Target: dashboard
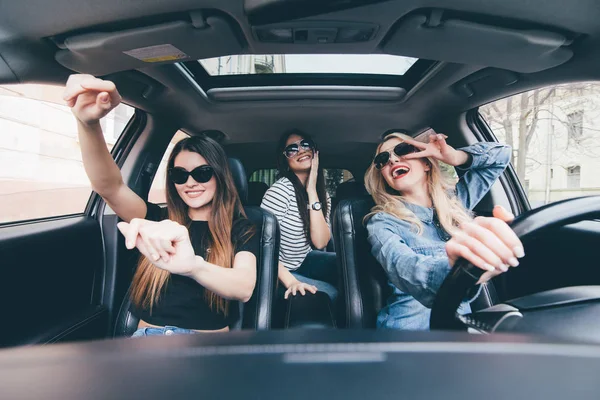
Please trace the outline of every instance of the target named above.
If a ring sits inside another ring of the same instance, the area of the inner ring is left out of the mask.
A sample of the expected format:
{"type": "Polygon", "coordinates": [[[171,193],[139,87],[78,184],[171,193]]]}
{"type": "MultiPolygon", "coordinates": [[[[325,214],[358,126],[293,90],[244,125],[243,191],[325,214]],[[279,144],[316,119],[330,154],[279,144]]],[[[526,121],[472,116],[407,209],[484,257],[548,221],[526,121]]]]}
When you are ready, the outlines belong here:
{"type": "Polygon", "coordinates": [[[132,399],[198,398],[221,399],[361,399],[365,398],[450,399],[482,398],[489,399],[551,399],[598,398],[600,391],[600,346],[547,340],[536,336],[505,334],[481,335],[445,332],[406,332],[323,330],[288,330],[263,332],[235,332],[204,335],[133,338],[9,349],[0,351],[0,397],[6,399],[132,399]]]}

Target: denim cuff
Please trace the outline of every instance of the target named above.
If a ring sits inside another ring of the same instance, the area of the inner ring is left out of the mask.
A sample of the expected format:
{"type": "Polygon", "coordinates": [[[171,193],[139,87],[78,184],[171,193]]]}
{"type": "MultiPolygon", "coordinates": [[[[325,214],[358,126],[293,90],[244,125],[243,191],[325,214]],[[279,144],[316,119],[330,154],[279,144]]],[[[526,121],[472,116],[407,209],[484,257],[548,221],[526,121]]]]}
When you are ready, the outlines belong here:
{"type": "Polygon", "coordinates": [[[488,142],[481,142],[469,146],[457,149],[470,155],[472,159],[470,163],[466,163],[460,166],[455,167],[456,169],[463,170],[474,169],[492,165],[495,161],[498,155],[497,153],[502,149],[508,147],[500,143],[488,142]]]}

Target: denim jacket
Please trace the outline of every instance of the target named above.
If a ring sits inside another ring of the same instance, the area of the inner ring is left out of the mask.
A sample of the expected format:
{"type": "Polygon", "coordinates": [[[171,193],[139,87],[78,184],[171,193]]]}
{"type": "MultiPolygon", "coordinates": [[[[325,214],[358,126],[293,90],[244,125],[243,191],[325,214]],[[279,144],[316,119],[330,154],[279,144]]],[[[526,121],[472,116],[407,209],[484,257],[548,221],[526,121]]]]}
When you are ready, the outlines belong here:
{"type": "MultiPolygon", "coordinates": [[[[412,330],[429,330],[430,309],[437,292],[451,268],[445,249],[445,244],[451,236],[442,228],[433,209],[410,203],[404,203],[423,223],[423,234],[417,234],[411,224],[386,213],[380,212],[371,217],[367,223],[368,239],[371,246],[373,255],[386,271],[393,291],[386,305],[378,314],[377,323],[378,328],[386,328],[412,330]]],[[[483,142],[459,149],[473,156],[470,165],[464,169],[464,173],[456,185],[456,195],[467,209],[472,210],[488,191],[510,162],[511,147],[497,143],[487,143],[483,142]]],[[[458,312],[465,313],[470,312],[469,304],[464,301],[458,312]]]]}

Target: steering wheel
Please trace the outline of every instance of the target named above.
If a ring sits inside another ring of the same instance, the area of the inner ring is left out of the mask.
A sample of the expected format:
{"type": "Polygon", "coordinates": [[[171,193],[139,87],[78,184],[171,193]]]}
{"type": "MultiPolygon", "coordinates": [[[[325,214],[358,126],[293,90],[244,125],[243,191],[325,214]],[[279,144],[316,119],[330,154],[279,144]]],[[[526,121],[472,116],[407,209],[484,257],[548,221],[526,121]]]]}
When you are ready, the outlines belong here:
{"type": "MultiPolygon", "coordinates": [[[[527,249],[527,242],[537,235],[552,228],[556,228],[584,220],[600,218],[600,196],[586,196],[560,201],[543,206],[527,212],[516,218],[510,225],[527,249]]],[[[443,330],[466,330],[472,324],[474,320],[456,313],[458,307],[469,291],[476,283],[485,271],[475,266],[461,257],[455,264],[453,268],[440,287],[433,304],[430,320],[430,329],[443,330]]]]}

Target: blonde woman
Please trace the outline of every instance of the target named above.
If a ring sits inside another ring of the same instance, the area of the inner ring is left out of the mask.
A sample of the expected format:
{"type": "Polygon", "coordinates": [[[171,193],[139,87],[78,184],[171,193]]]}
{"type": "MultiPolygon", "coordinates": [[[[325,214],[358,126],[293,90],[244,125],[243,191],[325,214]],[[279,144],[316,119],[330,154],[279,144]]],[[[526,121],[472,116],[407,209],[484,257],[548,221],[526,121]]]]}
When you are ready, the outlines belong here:
{"type": "MultiPolygon", "coordinates": [[[[464,258],[486,271],[479,282],[481,283],[519,264],[517,259],[524,256],[524,249],[520,241],[506,223],[514,217],[500,206],[494,207],[494,218],[472,218],[470,211],[481,200],[509,164],[511,147],[496,143],[480,143],[456,150],[446,143],[446,135],[430,134],[428,144],[399,133],[393,133],[386,136],[378,148],[373,162],[365,176],[365,184],[376,205],[365,218],[372,253],[387,273],[393,292],[386,305],[378,314],[377,324],[379,328],[414,330],[429,330],[430,308],[441,284],[458,258],[464,258]],[[439,161],[465,171],[457,184],[453,185],[440,168],[439,161]]],[[[458,311],[464,313],[471,311],[466,301],[458,311]]]]}

